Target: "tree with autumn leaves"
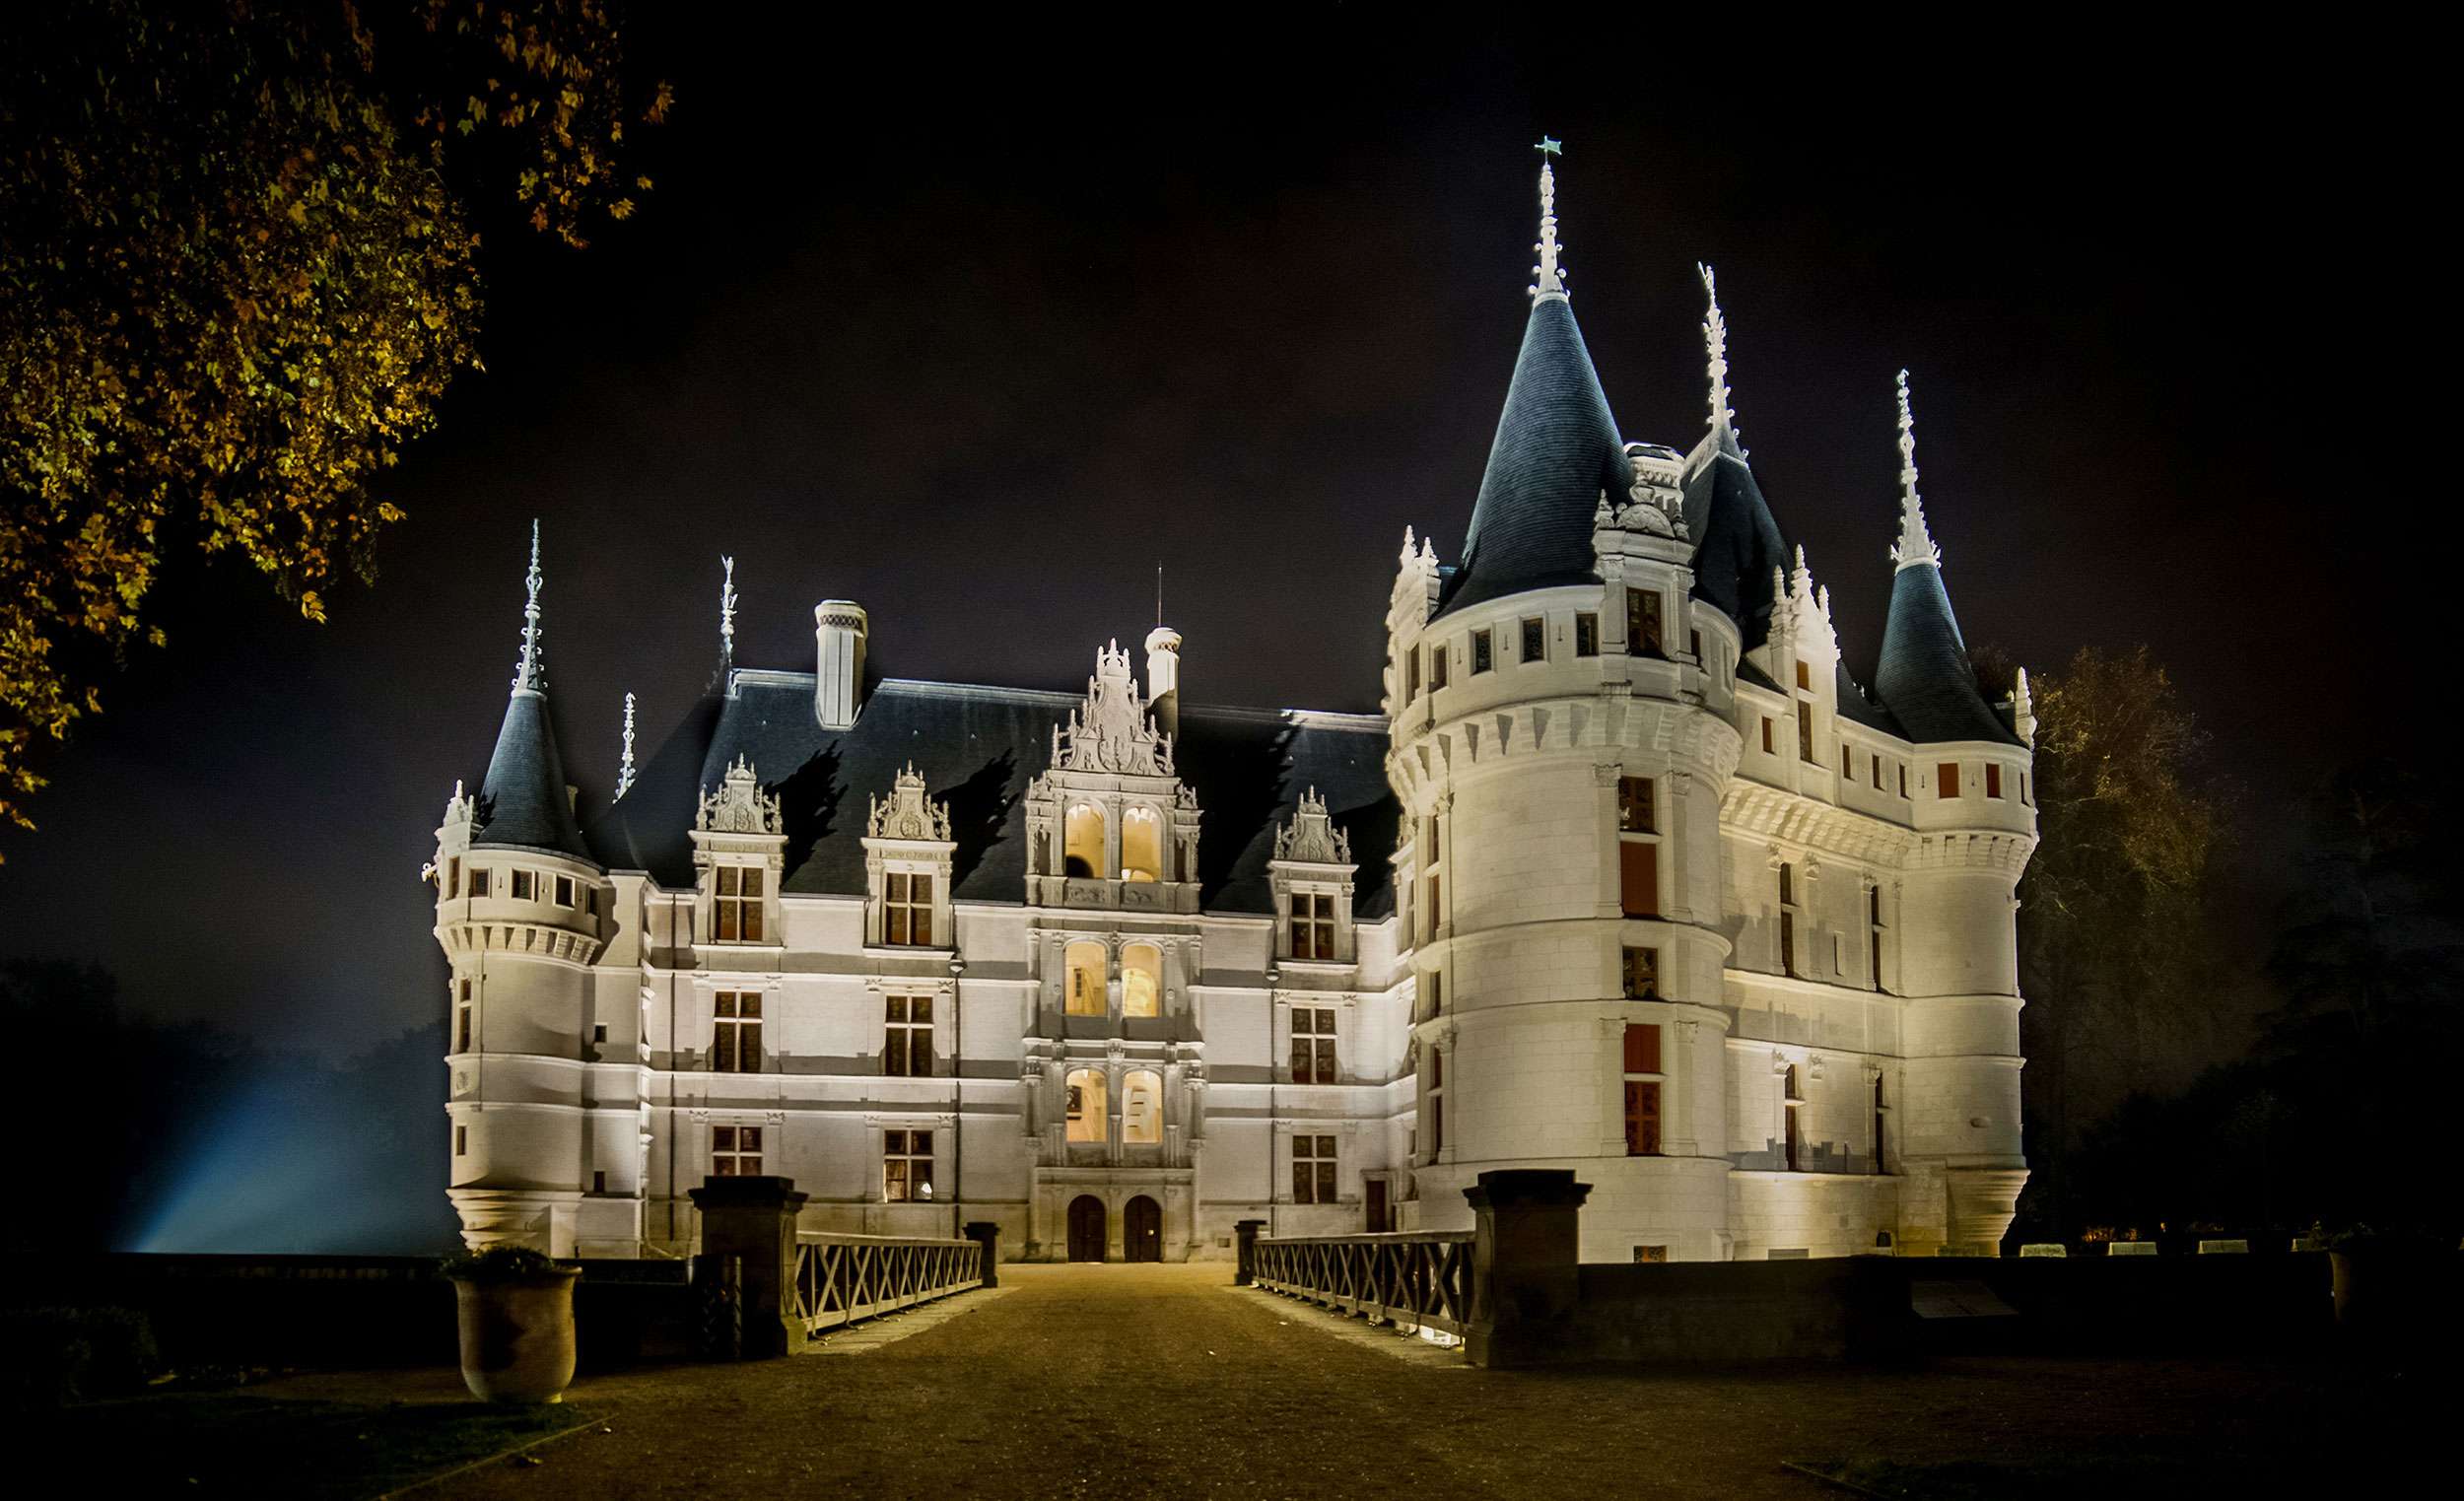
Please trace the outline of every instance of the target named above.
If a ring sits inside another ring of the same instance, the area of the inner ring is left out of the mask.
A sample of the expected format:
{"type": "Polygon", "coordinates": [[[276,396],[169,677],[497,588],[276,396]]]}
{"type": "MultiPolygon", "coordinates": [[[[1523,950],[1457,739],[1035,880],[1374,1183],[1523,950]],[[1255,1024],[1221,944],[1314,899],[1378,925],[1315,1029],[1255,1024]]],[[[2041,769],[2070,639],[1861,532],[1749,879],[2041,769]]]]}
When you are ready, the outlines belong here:
{"type": "Polygon", "coordinates": [[[382,496],[382,474],[433,422],[455,375],[477,367],[483,305],[476,194],[509,196],[534,232],[578,249],[604,224],[628,218],[650,179],[628,170],[627,127],[658,122],[670,104],[666,86],[627,87],[618,22],[604,0],[236,0],[170,8],[123,0],[64,0],[0,19],[0,818],[27,828],[41,748],[102,708],[101,673],[134,644],[163,645],[144,608],[159,572],[193,551],[240,556],[311,621],[342,575],[373,576],[377,536],[402,513],[382,496]]]}

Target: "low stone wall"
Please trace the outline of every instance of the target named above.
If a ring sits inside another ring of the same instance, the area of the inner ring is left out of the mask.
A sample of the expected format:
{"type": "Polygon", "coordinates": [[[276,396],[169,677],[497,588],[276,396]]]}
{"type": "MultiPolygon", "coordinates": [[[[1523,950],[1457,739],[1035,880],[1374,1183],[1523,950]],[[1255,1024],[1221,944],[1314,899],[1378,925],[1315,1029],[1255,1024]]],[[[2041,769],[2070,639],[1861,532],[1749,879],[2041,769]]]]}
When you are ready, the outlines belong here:
{"type": "Polygon", "coordinates": [[[1781,1262],[1580,1265],[1579,1302],[1561,1342],[1563,1361],[1731,1362],[1781,1359],[1885,1359],[1906,1353],[1914,1341],[1906,1280],[1895,1263],[1872,1257],[1781,1262]]]}
{"type": "MultiPolygon", "coordinates": [[[[453,1364],[457,1359],[453,1287],[438,1273],[435,1258],[181,1256],[123,1253],[80,1257],[20,1255],[0,1259],[9,1304],[130,1308],[147,1315],[164,1359],[173,1369],[206,1367],[357,1368],[453,1364]]],[[[575,1293],[580,1362],[586,1371],[687,1356],[694,1312],[688,1267],[682,1262],[588,1260],[575,1293]]]]}

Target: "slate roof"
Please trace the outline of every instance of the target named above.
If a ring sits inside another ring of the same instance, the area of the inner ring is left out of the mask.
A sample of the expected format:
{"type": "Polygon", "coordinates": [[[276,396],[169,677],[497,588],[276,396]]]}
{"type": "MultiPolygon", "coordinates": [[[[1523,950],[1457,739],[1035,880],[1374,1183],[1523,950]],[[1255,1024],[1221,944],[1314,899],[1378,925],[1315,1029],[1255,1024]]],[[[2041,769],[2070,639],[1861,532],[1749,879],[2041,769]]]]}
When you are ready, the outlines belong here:
{"type": "MultiPolygon", "coordinates": [[[[631,790],[591,824],[590,840],[610,868],[642,869],[673,888],[693,883],[690,833],[699,796],[741,754],[751,761],[766,789],[780,796],[787,835],[785,892],[859,895],[865,890],[863,836],[870,796],[888,796],[895,778],[911,760],[951,813],[954,832],[953,892],[957,899],[1019,903],[1025,895],[1025,791],[1050,761],[1052,732],[1082,700],[1079,695],[889,679],[872,688],[853,729],[826,731],[814,717],[812,674],[745,670],[733,673],[724,699],[704,702],[643,766],[631,790]]],[[[1200,905],[1207,912],[1271,913],[1267,869],[1275,827],[1290,816],[1304,787],[1325,795],[1336,826],[1348,831],[1356,860],[1355,913],[1369,919],[1392,913],[1391,864],[1401,813],[1384,777],[1386,734],[1381,720],[1367,716],[1190,706],[1182,710],[1176,768],[1200,803],[1200,905]]]]}
{"type": "Polygon", "coordinates": [[[1541,297],[1533,307],[1467,535],[1461,569],[1446,582],[1436,614],[1534,588],[1594,581],[1598,578],[1592,543],[1594,513],[1603,489],[1621,499],[1633,482],[1614,421],[1568,303],[1561,297],[1541,297]]]}
{"type": "Polygon", "coordinates": [[[1979,690],[1938,566],[1928,563],[1899,569],[1895,574],[1877,676],[1877,689],[1907,739],[1919,743],[1964,740],[2022,743],[1979,690]]]}
{"type": "Polygon", "coordinates": [[[1789,553],[1775,519],[1745,457],[1725,427],[1706,439],[1711,452],[1685,480],[1683,507],[1688,535],[1695,540],[1693,594],[1723,611],[1740,630],[1743,650],[1751,650],[1766,643],[1774,600],[1774,569],[1787,567],[1789,553]]]}
{"type": "Polygon", "coordinates": [[[513,690],[480,792],[474,847],[514,847],[550,851],[587,860],[592,857],[578,829],[543,691],[522,688],[513,690]]]}

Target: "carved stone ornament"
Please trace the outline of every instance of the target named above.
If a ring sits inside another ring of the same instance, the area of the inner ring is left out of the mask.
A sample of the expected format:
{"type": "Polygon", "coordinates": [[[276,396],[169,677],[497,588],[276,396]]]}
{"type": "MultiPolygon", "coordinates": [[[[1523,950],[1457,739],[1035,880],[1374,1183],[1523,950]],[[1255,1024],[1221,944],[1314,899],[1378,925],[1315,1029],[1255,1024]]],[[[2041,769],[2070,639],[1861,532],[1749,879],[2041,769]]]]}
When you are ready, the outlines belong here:
{"type": "Polygon", "coordinates": [[[465,790],[463,783],[457,779],[454,790],[446,805],[443,822],[447,831],[459,830],[466,835],[475,818],[475,801],[465,790]]]}
{"type": "Polygon", "coordinates": [[[915,841],[950,842],[952,838],[950,819],[944,803],[926,797],[926,783],[911,763],[896,779],[890,799],[871,798],[867,832],[870,838],[915,841]]]}
{"type": "Polygon", "coordinates": [[[703,794],[695,827],[698,832],[766,835],[784,835],[784,823],[779,796],[762,792],[756,772],[741,754],[725,774],[719,788],[703,794]]]}
{"type": "Polygon", "coordinates": [[[1347,833],[1333,826],[1327,803],[1313,785],[1303,792],[1292,818],[1275,831],[1274,859],[1323,864],[1351,864],[1353,859],[1347,833]]]}
{"type": "Polygon", "coordinates": [[[1174,774],[1171,736],[1155,731],[1130,671],[1129,655],[1115,641],[1100,651],[1095,675],[1090,678],[1085,703],[1072,711],[1067,725],[1054,727],[1052,753],[1054,768],[1071,771],[1134,775],[1167,776],[1174,774]]]}

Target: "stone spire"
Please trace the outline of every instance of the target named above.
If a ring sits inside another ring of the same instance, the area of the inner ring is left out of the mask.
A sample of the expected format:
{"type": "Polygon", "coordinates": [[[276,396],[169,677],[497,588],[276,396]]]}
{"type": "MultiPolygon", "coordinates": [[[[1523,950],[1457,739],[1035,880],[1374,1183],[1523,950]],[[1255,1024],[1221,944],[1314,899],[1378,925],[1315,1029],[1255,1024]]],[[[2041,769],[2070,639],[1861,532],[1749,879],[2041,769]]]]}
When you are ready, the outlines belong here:
{"type": "Polygon", "coordinates": [[[733,620],[738,598],[732,584],[733,557],[722,555],[722,584],[720,602],[720,632],[721,646],[719,670],[722,676],[732,667],[733,620]]]}
{"type": "Polygon", "coordinates": [[[613,797],[621,800],[634,782],[636,773],[634,753],[635,733],[635,695],[630,691],[625,694],[621,759],[619,777],[613,797]]]}
{"type": "Polygon", "coordinates": [[[540,525],[535,517],[531,529],[531,544],[526,580],[526,598],[517,670],[512,686],[517,691],[540,691],[544,687],[540,648],[540,628],[541,614],[539,598],[543,578],[540,566],[540,525]]]}
{"type": "Polygon", "coordinates": [[[2013,706],[2013,721],[2015,731],[2024,743],[2032,747],[2034,743],[2036,723],[2029,682],[2025,668],[2021,666],[2017,669],[2013,706]]]}
{"type": "Polygon", "coordinates": [[[1543,162],[1540,182],[1540,239],[1534,247],[1540,259],[1534,269],[1535,283],[1528,290],[1536,305],[1542,298],[1566,299],[1568,295],[1559,261],[1560,246],[1557,241],[1557,223],[1554,211],[1554,176],[1549,158],[1561,154],[1561,143],[1545,136],[1535,148],[1541,153],[1543,162]]]}
{"type": "Polygon", "coordinates": [[[1709,426],[1716,436],[1726,437],[1742,457],[1745,454],[1731,406],[1725,319],[1717,298],[1715,269],[1705,263],[1697,263],[1697,269],[1706,293],[1707,309],[1702,328],[1706,343],[1709,382],[1709,426]]]}
{"type": "Polygon", "coordinates": [[[1912,411],[1907,371],[1901,370],[1897,375],[1898,444],[1902,460],[1900,473],[1901,501],[1901,522],[1899,536],[1890,553],[1897,570],[1923,565],[1940,566],[1942,556],[1927,527],[1919,495],[1912,411]]]}

